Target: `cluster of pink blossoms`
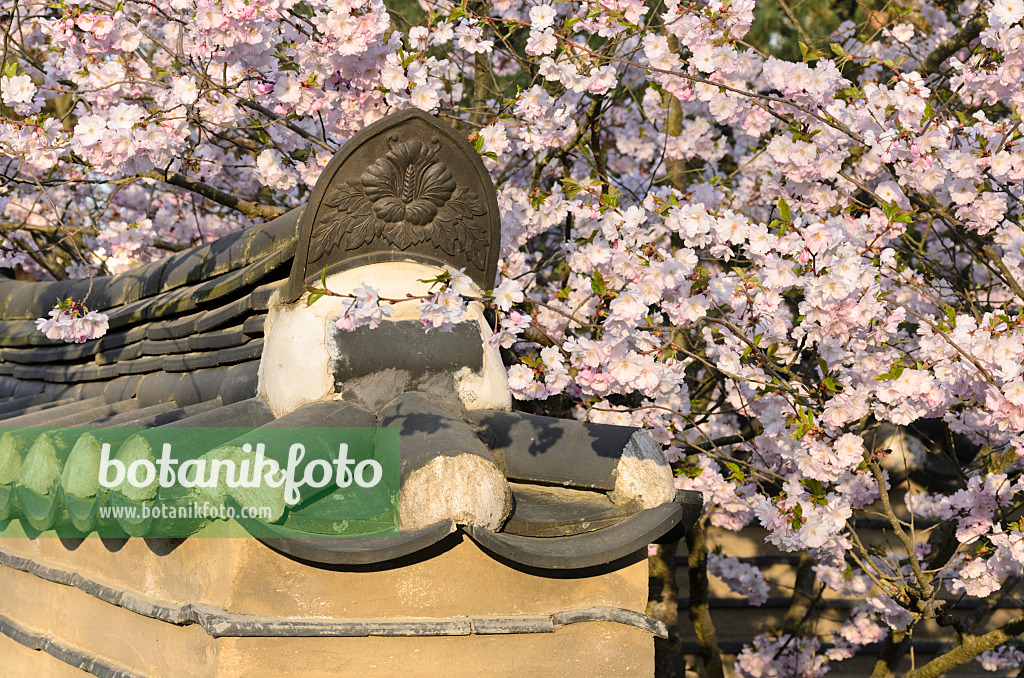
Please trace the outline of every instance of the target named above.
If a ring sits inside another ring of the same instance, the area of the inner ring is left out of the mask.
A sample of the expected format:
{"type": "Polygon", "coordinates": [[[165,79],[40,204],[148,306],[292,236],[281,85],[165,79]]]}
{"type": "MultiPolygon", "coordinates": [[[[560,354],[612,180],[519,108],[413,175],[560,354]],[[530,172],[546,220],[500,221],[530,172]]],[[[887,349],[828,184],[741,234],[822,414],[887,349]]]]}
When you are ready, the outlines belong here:
{"type": "Polygon", "coordinates": [[[105,314],[94,311],[86,311],[78,305],[60,304],[51,310],[47,318],[40,318],[36,320],[37,329],[42,332],[51,340],[73,343],[83,343],[89,340],[101,337],[105,334],[109,326],[108,318],[105,314]]]}
{"type": "Polygon", "coordinates": [[[822,678],[829,670],[825,657],[819,653],[819,644],[817,639],[796,638],[786,634],[771,635],[763,634],[754,638],[753,642],[742,650],[737,658],[735,668],[737,676],[741,678],[773,678],[787,676],[806,678],[822,678]]]}
{"type": "Polygon", "coordinates": [[[764,578],[763,574],[757,567],[742,562],[734,557],[723,556],[719,554],[709,554],[707,564],[709,573],[721,579],[733,592],[748,597],[750,605],[757,607],[764,604],[767,600],[769,592],[769,587],[764,578]]]}

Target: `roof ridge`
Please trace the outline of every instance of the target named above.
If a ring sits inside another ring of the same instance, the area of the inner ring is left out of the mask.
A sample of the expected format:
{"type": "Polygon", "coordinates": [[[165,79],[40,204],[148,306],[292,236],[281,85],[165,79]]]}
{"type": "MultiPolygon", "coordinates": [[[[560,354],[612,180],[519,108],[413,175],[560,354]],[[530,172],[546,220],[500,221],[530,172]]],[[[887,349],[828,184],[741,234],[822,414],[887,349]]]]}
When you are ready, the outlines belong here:
{"type": "Polygon", "coordinates": [[[305,206],[294,209],[274,219],[229,234],[210,242],[201,244],[120,274],[73,280],[32,282],[0,279],[0,321],[31,320],[45,316],[58,298],[72,298],[83,303],[93,311],[105,311],[146,300],[183,287],[196,285],[249,266],[282,249],[293,248],[288,260],[293,257],[299,219],[305,206]]]}

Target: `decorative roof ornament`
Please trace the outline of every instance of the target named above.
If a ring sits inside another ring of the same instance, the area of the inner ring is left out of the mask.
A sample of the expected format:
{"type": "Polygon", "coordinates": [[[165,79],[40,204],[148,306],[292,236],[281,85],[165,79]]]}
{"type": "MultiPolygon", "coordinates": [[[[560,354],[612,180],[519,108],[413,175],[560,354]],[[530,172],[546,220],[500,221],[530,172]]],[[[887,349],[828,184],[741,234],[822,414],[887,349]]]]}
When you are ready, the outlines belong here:
{"type": "Polygon", "coordinates": [[[381,261],[412,261],[464,270],[483,290],[494,286],[500,242],[500,220],[495,189],[477,151],[453,129],[419,109],[409,109],[387,117],[365,128],[338,151],[321,175],[300,221],[298,246],[284,301],[295,301],[326,267],[328,273],[381,261]]]}

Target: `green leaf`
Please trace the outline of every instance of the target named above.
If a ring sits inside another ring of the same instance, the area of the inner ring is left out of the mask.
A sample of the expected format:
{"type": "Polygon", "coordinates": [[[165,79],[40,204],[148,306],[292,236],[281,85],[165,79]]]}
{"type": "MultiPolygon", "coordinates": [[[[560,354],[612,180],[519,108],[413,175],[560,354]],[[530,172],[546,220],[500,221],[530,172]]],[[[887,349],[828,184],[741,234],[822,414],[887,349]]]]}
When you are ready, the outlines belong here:
{"type": "Polygon", "coordinates": [[[310,306],[325,295],[321,292],[314,292],[316,293],[311,293],[307,300],[307,307],[310,306]]]}
{"type": "Polygon", "coordinates": [[[614,207],[618,207],[621,196],[621,193],[613,185],[609,185],[605,196],[609,204],[614,207]]]}
{"type": "Polygon", "coordinates": [[[791,212],[790,208],[788,204],[784,198],[780,198],[778,205],[778,209],[779,213],[783,220],[788,221],[790,220],[791,212]]]}
{"type": "Polygon", "coordinates": [[[800,482],[805,485],[812,494],[816,495],[820,495],[824,494],[824,489],[823,485],[820,480],[810,479],[804,479],[800,482]]]}
{"type": "Polygon", "coordinates": [[[832,52],[838,56],[842,57],[846,55],[844,48],[840,44],[836,43],[830,43],[830,48],[832,52]]]}
{"type": "Polygon", "coordinates": [[[570,177],[562,179],[563,191],[567,199],[572,200],[579,194],[583,187],[576,181],[570,177]]]}
{"type": "Polygon", "coordinates": [[[739,466],[739,465],[734,462],[726,462],[726,466],[732,473],[731,479],[736,481],[741,482],[746,478],[746,475],[739,466]]]}
{"type": "Polygon", "coordinates": [[[18,69],[18,62],[13,60],[4,65],[3,74],[8,77],[11,78],[17,75],[18,69]]]}

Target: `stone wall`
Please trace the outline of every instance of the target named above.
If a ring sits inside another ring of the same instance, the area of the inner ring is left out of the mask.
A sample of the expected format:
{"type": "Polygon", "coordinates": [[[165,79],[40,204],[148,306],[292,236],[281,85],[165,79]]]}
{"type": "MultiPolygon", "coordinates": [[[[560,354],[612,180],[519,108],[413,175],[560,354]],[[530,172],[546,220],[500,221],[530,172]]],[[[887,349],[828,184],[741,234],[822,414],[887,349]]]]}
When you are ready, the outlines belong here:
{"type": "Polygon", "coordinates": [[[652,676],[654,668],[652,632],[628,623],[595,620],[563,623],[582,610],[617,611],[618,616],[644,612],[647,596],[647,565],[644,559],[590,577],[542,576],[507,567],[466,538],[432,558],[378,571],[334,571],[300,563],[276,553],[254,539],[191,538],[177,544],[150,540],[105,541],[94,537],[76,543],[52,538],[26,539],[0,537],[0,624],[7,619],[0,642],[4,678],[83,675],[65,662],[87,663],[94,675],[226,677],[343,676],[652,676]],[[458,633],[463,635],[286,637],[296,635],[350,633],[360,622],[371,622],[359,633],[458,633]],[[203,623],[179,623],[188,617],[203,623]]]}

